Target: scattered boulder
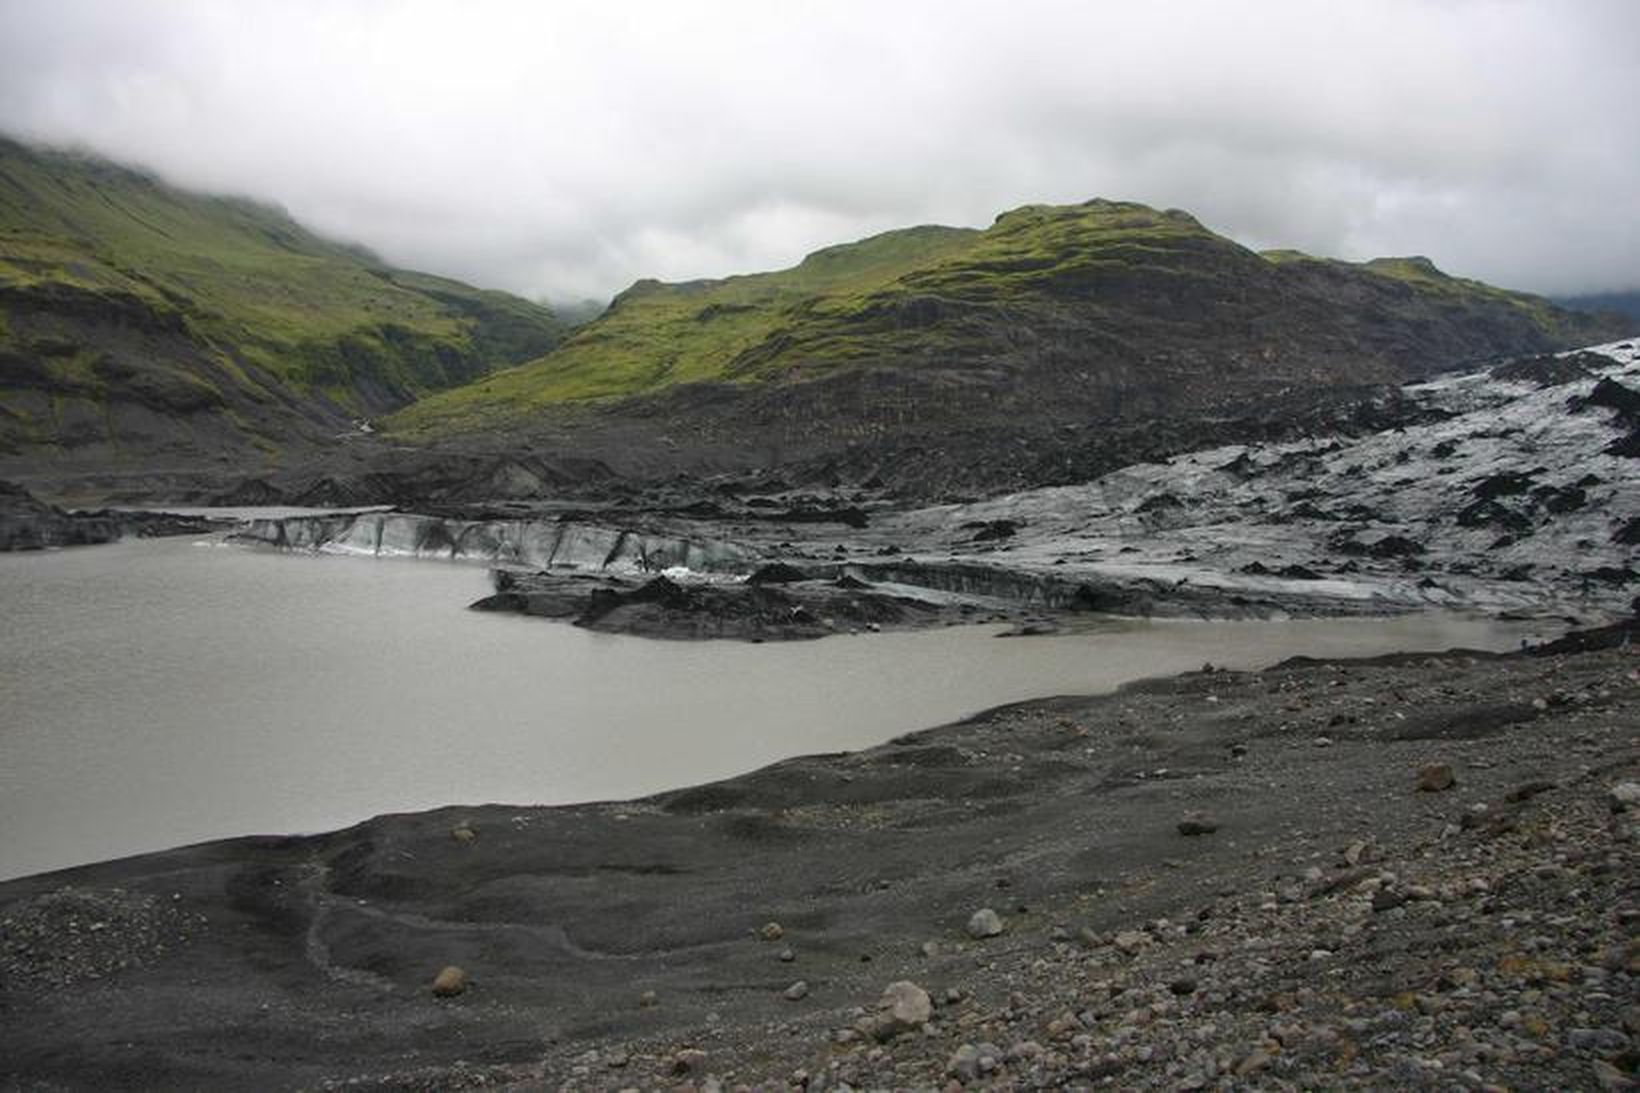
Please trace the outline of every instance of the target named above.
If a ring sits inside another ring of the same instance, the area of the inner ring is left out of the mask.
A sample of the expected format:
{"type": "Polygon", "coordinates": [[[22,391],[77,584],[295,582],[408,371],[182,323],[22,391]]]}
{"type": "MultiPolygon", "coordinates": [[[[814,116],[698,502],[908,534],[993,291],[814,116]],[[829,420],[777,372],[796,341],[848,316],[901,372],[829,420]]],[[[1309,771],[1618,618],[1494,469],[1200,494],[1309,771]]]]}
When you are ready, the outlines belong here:
{"type": "Polygon", "coordinates": [[[1002,1052],[995,1045],[988,1043],[963,1043],[953,1054],[947,1064],[947,1073],[963,1082],[973,1083],[987,1078],[1002,1065],[1002,1052]]]}
{"type": "Polygon", "coordinates": [[[779,922],[770,921],[760,928],[758,932],[761,939],[765,941],[778,941],[784,936],[784,929],[779,922]]]}
{"type": "Polygon", "coordinates": [[[434,995],[440,997],[455,997],[465,992],[469,984],[468,974],[460,966],[447,965],[438,972],[431,985],[431,990],[434,995]]]}
{"type": "Polygon", "coordinates": [[[1421,792],[1438,792],[1452,789],[1456,784],[1456,778],[1451,766],[1443,763],[1425,765],[1419,770],[1416,783],[1417,790],[1421,792]]]}
{"type": "Polygon", "coordinates": [[[1217,831],[1219,826],[1216,821],[1198,813],[1191,813],[1176,824],[1179,835],[1192,837],[1211,834],[1217,831]]]}
{"type": "Polygon", "coordinates": [[[1004,925],[998,913],[990,908],[983,908],[974,912],[967,923],[966,930],[970,937],[981,939],[999,935],[1004,932],[1004,925]]]}
{"type": "Polygon", "coordinates": [[[1612,812],[1626,812],[1640,806],[1640,782],[1626,781],[1612,787],[1607,796],[1612,812]]]}
{"type": "Polygon", "coordinates": [[[889,984],[884,990],[878,1004],[878,1013],[871,1023],[871,1032],[878,1040],[887,1040],[904,1033],[919,1030],[931,1020],[933,1015],[932,1000],[925,990],[913,982],[903,980],[889,984]]]}
{"type": "Polygon", "coordinates": [[[673,1054],[669,1069],[670,1076],[678,1078],[698,1079],[705,1076],[707,1072],[708,1057],[705,1051],[693,1048],[684,1048],[673,1054]]]}
{"type": "Polygon", "coordinates": [[[1139,930],[1125,930],[1117,932],[1113,940],[1115,947],[1127,954],[1133,954],[1151,943],[1151,937],[1147,932],[1139,930]]]}
{"type": "Polygon", "coordinates": [[[798,980],[787,987],[783,993],[784,998],[791,1001],[798,1001],[808,996],[810,992],[809,984],[803,980],[798,980]]]}

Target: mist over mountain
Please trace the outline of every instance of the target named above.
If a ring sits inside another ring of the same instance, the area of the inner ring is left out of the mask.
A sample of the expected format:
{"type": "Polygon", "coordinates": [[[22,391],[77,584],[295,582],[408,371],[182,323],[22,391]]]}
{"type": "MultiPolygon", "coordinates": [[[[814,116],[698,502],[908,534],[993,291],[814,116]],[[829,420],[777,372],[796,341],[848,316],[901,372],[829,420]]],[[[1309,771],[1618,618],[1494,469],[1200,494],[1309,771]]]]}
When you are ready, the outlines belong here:
{"type": "Polygon", "coordinates": [[[564,328],[549,310],[503,293],[386,265],[360,247],[317,236],[274,206],[178,190],[144,173],[97,158],[42,151],[0,140],[0,452],[37,463],[113,462],[131,466],[208,464],[222,458],[274,460],[359,430],[362,420],[404,405],[419,396],[539,354],[556,344],[564,328]]]}
{"type": "Polygon", "coordinates": [[[277,201],[315,231],[364,242],[389,261],[539,298],[609,297],[643,276],[670,281],[789,266],[824,245],[923,222],[983,228],[998,211],[1034,201],[1068,204],[1101,194],[1188,209],[1213,230],[1258,248],[1284,246],[1357,260],[1388,254],[1428,254],[1441,268],[1538,292],[1594,292],[1640,280],[1640,165],[1630,104],[1640,100],[1640,8],[1617,0],[1432,3],[1393,0],[1318,13],[1302,0],[1271,0],[1254,8],[1208,0],[1114,9],[1059,0],[994,4],[844,1],[796,10],[739,0],[698,8],[651,2],[623,6],[289,2],[257,8],[192,0],[160,4],[0,2],[0,129],[45,142],[85,146],[191,187],[277,201]]]}
{"type": "Polygon", "coordinates": [[[821,249],[786,271],[675,283],[641,280],[573,329],[546,309],[508,295],[383,265],[362,248],[323,239],[271,206],[186,192],[99,158],[0,146],[0,303],[4,304],[1,440],[16,471],[209,472],[221,462],[258,475],[341,458],[380,470],[402,457],[373,447],[375,433],[438,450],[539,450],[637,476],[778,465],[839,466],[915,493],[1042,484],[1135,454],[1109,437],[1145,421],[1151,440],[1202,419],[1247,416],[1260,404],[1365,391],[1463,360],[1586,344],[1622,331],[1610,321],[1446,274],[1420,256],[1351,264],[1290,251],[1255,252],[1212,232],[1186,212],[1106,200],[1013,209],[984,230],[922,225],[821,249]]]}
{"type": "Polygon", "coordinates": [[[1555,298],[1555,302],[1567,308],[1589,312],[1602,312],[1620,314],[1633,321],[1640,329],[1640,290],[1601,292],[1555,298]]]}

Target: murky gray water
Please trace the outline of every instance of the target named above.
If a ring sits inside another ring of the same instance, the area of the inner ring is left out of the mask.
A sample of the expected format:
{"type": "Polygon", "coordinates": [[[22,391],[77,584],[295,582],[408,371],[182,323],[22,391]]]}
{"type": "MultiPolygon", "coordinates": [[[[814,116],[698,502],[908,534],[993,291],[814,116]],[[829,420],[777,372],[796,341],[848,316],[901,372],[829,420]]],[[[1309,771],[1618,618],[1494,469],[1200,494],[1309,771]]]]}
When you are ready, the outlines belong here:
{"type": "Polygon", "coordinates": [[[1511,646],[1523,629],[1449,617],[1285,623],[1134,623],[1066,637],[997,640],[986,627],[848,637],[793,644],[671,643],[599,635],[544,621],[469,612],[462,607],[489,590],[485,570],[451,564],[272,554],[185,539],[138,542],[34,555],[0,555],[0,878],[236,834],[323,830],[379,814],[456,803],[556,803],[631,796],[742,772],[792,754],[862,747],[1007,701],[1107,689],[1127,680],[1214,664],[1251,668],[1297,654],[1367,654],[1394,649],[1511,646]]]}

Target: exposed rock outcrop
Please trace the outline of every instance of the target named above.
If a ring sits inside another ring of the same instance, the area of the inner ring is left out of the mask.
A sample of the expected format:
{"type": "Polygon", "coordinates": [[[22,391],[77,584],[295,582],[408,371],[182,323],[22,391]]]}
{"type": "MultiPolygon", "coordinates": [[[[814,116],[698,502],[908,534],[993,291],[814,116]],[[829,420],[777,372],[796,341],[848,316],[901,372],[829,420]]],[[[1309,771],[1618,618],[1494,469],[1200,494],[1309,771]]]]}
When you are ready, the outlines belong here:
{"type": "Polygon", "coordinates": [[[17,484],[0,481],[0,552],[110,543],[129,536],[141,537],[198,534],[221,529],[226,523],[212,519],[153,512],[103,510],[94,512],[70,512],[42,502],[17,484]]]}

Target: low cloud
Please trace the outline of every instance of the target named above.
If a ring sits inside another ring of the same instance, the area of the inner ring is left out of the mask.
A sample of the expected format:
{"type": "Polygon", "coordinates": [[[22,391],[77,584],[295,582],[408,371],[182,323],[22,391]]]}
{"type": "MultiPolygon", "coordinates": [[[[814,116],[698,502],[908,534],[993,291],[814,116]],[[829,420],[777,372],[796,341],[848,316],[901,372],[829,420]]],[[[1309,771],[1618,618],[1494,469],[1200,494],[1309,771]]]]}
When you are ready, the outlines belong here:
{"type": "Polygon", "coordinates": [[[119,0],[0,0],[0,130],[145,165],[180,184],[274,199],[315,229],[365,243],[394,261],[540,297],[607,296],[642,276],[678,279],[786,266],[818,246],[925,221],[981,226],[1012,205],[1110,196],[1188,209],[1234,239],[1352,258],[1423,252],[1452,272],[1549,293],[1640,286],[1639,7],[1622,0],[1319,4],[1289,0],[1108,5],[1039,0],[796,4],[321,2],[132,4],[119,0]]]}

